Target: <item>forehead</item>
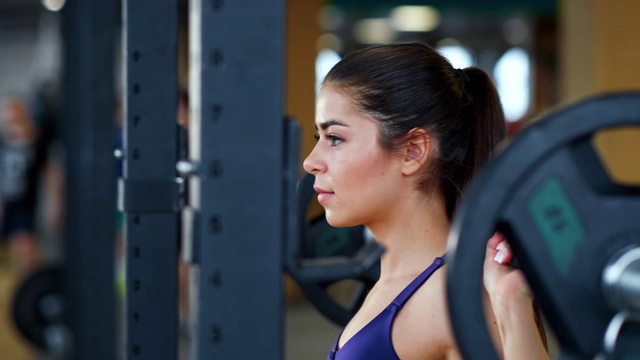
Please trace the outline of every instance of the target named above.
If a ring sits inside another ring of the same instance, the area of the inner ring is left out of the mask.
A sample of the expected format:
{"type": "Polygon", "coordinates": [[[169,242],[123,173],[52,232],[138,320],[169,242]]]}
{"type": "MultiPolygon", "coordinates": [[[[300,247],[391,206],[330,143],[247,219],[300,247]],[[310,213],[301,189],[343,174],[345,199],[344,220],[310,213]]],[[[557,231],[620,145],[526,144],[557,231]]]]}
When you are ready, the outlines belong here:
{"type": "Polygon", "coordinates": [[[373,118],[358,110],[354,98],[346,91],[330,86],[324,85],[320,91],[316,103],[316,124],[317,124],[331,120],[352,121],[364,119],[368,120],[369,122],[374,120],[373,118]]]}
{"type": "Polygon", "coordinates": [[[378,134],[379,130],[379,123],[375,118],[360,111],[358,109],[353,98],[348,92],[329,86],[323,86],[318,96],[316,107],[316,112],[315,127],[319,130],[325,130],[332,125],[342,125],[341,128],[361,133],[372,134],[378,134]]]}
{"type": "Polygon", "coordinates": [[[325,111],[334,109],[345,110],[352,110],[354,103],[353,99],[344,91],[339,90],[334,87],[328,86],[323,86],[320,91],[317,100],[317,111],[325,111]]]}

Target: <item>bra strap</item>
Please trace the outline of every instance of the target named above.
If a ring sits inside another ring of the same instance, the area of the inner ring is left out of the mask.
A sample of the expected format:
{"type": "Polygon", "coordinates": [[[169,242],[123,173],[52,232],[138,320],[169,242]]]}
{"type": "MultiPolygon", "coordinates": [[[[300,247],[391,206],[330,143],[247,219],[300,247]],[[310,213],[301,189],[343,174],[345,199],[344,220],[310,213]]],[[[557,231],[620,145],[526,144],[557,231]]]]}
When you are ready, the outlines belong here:
{"type": "Polygon", "coordinates": [[[441,257],[436,257],[431,265],[426,269],[416,278],[396,297],[392,303],[393,306],[394,304],[397,308],[401,308],[408,300],[423,284],[431,275],[445,263],[444,259],[444,255],[441,257]]]}

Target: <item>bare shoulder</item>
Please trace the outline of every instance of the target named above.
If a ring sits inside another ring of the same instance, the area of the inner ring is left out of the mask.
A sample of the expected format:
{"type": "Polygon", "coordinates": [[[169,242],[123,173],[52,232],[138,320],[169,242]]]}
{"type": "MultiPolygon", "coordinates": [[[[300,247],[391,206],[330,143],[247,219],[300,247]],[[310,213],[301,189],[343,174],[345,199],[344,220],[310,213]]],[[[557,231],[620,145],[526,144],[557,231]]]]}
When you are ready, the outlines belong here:
{"type": "Polygon", "coordinates": [[[392,339],[396,352],[401,359],[455,359],[457,354],[448,315],[446,300],[446,267],[442,267],[437,271],[421,286],[400,311],[397,316],[392,329],[392,339]]]}

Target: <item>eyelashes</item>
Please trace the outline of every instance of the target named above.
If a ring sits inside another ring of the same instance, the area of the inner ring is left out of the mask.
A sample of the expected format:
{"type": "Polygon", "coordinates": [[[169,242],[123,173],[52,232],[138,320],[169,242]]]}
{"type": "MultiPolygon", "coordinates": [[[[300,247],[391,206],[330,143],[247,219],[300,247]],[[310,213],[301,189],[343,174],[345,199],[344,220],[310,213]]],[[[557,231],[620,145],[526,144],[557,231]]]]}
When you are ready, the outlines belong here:
{"type": "Polygon", "coordinates": [[[337,136],[331,134],[326,137],[330,140],[331,144],[331,146],[336,146],[343,142],[344,140],[341,138],[337,136]]]}
{"type": "MultiPolygon", "coordinates": [[[[333,147],[334,147],[338,145],[344,141],[344,139],[340,137],[333,134],[329,134],[324,137],[331,143],[329,144],[333,147]]],[[[319,141],[320,140],[320,136],[319,134],[315,134],[314,137],[316,141],[319,141]]]]}

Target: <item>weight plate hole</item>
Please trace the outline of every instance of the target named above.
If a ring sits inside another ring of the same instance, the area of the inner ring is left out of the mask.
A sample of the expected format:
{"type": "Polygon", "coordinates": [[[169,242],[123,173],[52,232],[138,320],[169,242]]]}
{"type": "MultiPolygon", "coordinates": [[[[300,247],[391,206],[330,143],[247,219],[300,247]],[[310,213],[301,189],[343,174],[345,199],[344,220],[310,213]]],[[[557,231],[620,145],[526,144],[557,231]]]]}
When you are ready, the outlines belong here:
{"type": "Polygon", "coordinates": [[[595,134],[593,138],[593,143],[595,150],[610,178],[619,185],[636,187],[640,187],[640,166],[638,166],[638,157],[632,154],[640,154],[640,127],[636,126],[626,126],[602,130],[595,134]]]}

